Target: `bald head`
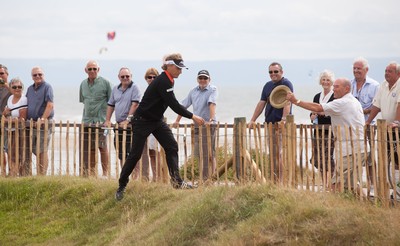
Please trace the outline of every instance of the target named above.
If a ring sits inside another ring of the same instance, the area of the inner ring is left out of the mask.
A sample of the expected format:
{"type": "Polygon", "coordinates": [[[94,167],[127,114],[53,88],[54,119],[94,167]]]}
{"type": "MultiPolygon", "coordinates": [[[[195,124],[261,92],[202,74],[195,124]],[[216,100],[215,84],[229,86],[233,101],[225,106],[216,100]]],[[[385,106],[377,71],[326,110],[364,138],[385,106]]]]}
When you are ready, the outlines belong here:
{"type": "Polygon", "coordinates": [[[342,97],[351,91],[351,82],[349,79],[345,78],[339,78],[337,79],[336,79],[333,86],[334,96],[336,98],[340,98],[342,97]]]}

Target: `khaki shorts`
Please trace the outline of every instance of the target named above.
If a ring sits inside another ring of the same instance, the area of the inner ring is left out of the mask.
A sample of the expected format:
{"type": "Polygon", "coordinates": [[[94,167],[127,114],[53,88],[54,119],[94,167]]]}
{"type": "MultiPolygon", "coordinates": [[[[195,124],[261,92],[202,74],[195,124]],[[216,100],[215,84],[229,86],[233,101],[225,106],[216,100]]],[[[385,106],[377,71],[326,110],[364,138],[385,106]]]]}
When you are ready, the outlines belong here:
{"type": "MultiPolygon", "coordinates": [[[[90,149],[93,150],[95,149],[96,145],[96,128],[92,127],[84,127],[83,139],[84,143],[84,149],[88,149],[89,142],[90,140],[90,149]],[[91,128],[91,132],[89,137],[89,135],[89,128],[91,128]]],[[[98,129],[98,148],[103,148],[107,147],[107,136],[104,135],[105,130],[103,129],[98,129]]]]}
{"type": "MultiPolygon", "coordinates": [[[[358,170],[358,164],[360,160],[363,167],[364,165],[365,167],[365,161],[366,155],[365,153],[361,153],[360,155],[357,154],[355,159],[355,163],[353,163],[353,155],[343,156],[343,165],[344,185],[344,189],[348,189],[349,185],[348,184],[348,172],[350,172],[350,176],[351,188],[354,180],[353,177],[353,173],[355,169],[356,171],[356,177],[358,181],[358,170]]],[[[341,181],[341,172],[337,172],[340,168],[340,160],[336,160],[336,169],[333,177],[332,178],[332,184],[336,184],[336,183],[341,181]]]]}
{"type": "Polygon", "coordinates": [[[39,153],[42,153],[48,150],[48,147],[50,143],[52,133],[52,129],[50,127],[47,131],[47,134],[45,134],[45,130],[44,129],[40,129],[38,134],[36,127],[32,130],[32,139],[30,139],[30,130],[26,130],[26,134],[25,139],[26,143],[26,147],[29,151],[30,147],[30,143],[32,140],[32,153],[36,155],[38,147],[37,144],[38,137],[39,139],[39,153]],[[45,144],[45,138],[46,140],[46,147],[45,144]]]}

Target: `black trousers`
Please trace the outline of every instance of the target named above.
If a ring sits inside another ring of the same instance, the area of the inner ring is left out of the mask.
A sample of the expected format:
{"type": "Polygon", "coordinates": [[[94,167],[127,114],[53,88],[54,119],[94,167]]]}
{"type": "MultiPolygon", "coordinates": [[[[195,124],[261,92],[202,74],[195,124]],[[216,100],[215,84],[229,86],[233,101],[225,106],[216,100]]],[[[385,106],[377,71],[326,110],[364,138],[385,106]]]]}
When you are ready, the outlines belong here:
{"type": "Polygon", "coordinates": [[[133,140],[131,149],[129,154],[122,168],[119,180],[119,186],[126,186],[129,181],[129,177],[142,155],[143,149],[148,136],[152,133],[157,140],[165,151],[168,168],[170,176],[173,182],[180,184],[183,182],[179,174],[178,155],[178,145],[174,137],[170,128],[165,122],[161,121],[150,121],[140,118],[134,118],[132,121],[132,128],[133,140]]]}

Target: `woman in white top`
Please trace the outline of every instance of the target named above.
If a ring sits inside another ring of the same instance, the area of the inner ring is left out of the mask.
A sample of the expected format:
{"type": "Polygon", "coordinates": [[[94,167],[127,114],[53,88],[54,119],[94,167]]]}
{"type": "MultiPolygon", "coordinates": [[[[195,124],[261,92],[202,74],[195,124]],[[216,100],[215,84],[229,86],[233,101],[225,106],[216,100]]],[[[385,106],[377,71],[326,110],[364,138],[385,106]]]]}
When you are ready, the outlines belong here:
{"type": "MultiPolygon", "coordinates": [[[[318,132],[318,140],[317,137],[317,129],[314,130],[313,141],[312,140],[313,152],[312,157],[310,161],[317,169],[318,167],[322,176],[324,184],[328,186],[328,173],[330,173],[330,177],[332,177],[335,169],[334,152],[334,145],[333,128],[330,136],[329,134],[329,127],[331,124],[331,117],[324,114],[324,112],[310,112],[310,118],[313,124],[316,125],[315,128],[319,127],[318,132]],[[322,139],[324,139],[324,148],[322,148],[322,139]],[[322,125],[325,125],[323,132],[322,130],[322,125]],[[329,144],[329,139],[330,141],[330,147],[329,144]]],[[[321,92],[316,94],[312,102],[320,104],[330,102],[334,100],[333,89],[333,83],[335,79],[334,73],[328,70],[323,70],[319,76],[319,83],[322,88],[321,92]]]]}
{"type": "Polygon", "coordinates": [[[20,127],[23,123],[27,116],[27,98],[23,94],[23,84],[20,78],[13,78],[10,82],[10,86],[12,95],[8,99],[7,104],[2,114],[6,117],[11,117],[14,125],[19,121],[18,126],[18,134],[17,136],[15,127],[9,127],[5,129],[9,131],[6,136],[10,142],[6,145],[9,162],[9,176],[17,176],[19,168],[21,167],[22,159],[22,137],[24,132],[21,127],[20,127]],[[19,146],[16,145],[16,135],[19,139],[19,146]],[[17,150],[19,149],[17,156],[17,150]],[[11,136],[11,138],[8,137],[11,136]]]}

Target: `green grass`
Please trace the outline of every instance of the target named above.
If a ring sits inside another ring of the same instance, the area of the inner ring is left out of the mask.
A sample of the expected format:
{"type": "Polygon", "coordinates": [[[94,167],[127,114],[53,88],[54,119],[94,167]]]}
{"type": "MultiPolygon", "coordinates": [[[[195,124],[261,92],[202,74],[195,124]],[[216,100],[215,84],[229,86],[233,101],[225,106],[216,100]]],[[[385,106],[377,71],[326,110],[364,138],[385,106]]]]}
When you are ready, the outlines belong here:
{"type": "Polygon", "coordinates": [[[218,187],[212,186],[202,187],[195,190],[174,190],[169,185],[133,182],[129,183],[125,197],[121,202],[115,202],[114,195],[117,185],[117,180],[102,180],[67,177],[34,177],[30,178],[0,178],[0,245],[264,245],[275,244],[324,245],[399,245],[400,209],[396,207],[389,209],[379,208],[367,202],[362,202],[349,195],[326,193],[316,193],[279,188],[269,185],[255,185],[231,187],[218,187]]]}

